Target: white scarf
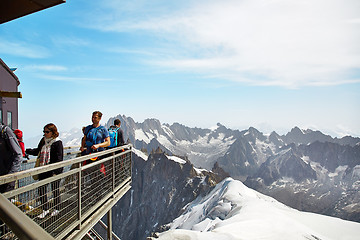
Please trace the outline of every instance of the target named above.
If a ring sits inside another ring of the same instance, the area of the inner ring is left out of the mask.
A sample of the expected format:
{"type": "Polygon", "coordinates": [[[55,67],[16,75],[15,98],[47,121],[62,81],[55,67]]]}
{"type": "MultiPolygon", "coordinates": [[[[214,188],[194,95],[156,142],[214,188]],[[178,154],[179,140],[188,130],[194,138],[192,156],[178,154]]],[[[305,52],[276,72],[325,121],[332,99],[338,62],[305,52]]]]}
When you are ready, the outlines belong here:
{"type": "Polygon", "coordinates": [[[50,159],[50,155],[51,145],[59,139],[55,138],[57,139],[51,138],[44,138],[45,143],[40,152],[39,159],[39,166],[47,165],[48,164],[50,159]]]}

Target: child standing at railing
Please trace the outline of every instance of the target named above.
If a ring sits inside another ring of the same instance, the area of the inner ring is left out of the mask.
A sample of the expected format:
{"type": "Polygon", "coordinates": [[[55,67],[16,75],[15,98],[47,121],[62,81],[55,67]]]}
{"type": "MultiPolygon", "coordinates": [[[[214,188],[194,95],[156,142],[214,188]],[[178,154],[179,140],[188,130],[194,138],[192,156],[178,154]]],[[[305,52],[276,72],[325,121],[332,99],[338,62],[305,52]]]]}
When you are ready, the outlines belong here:
{"type": "Polygon", "coordinates": [[[23,132],[21,130],[17,129],[15,129],[14,132],[15,136],[16,134],[17,139],[22,151],[23,157],[26,158],[24,157],[28,158],[27,154],[25,152],[25,146],[23,140],[23,132]]]}

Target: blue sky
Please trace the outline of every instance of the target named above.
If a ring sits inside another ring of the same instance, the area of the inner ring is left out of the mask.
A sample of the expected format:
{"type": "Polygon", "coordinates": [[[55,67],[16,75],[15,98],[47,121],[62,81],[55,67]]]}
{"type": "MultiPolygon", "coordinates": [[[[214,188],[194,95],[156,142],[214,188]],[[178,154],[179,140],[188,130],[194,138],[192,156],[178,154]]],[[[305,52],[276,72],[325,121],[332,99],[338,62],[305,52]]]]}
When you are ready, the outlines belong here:
{"type": "Polygon", "coordinates": [[[135,0],[131,1],[109,0],[69,0],[65,3],[0,25],[0,56],[9,67],[18,67],[16,74],[21,82],[19,89],[24,96],[19,101],[19,126],[28,137],[40,134],[43,126],[49,122],[54,122],[62,132],[91,123],[91,114],[95,109],[104,112],[103,121],[118,114],[125,114],[140,123],[147,118],[157,118],[163,123],[179,122],[190,127],[209,128],[219,122],[229,128],[242,130],[252,126],[266,133],[274,130],[281,134],[285,133],[295,126],[322,131],[333,136],[360,135],[360,0],[203,0],[191,1],[135,0]]]}

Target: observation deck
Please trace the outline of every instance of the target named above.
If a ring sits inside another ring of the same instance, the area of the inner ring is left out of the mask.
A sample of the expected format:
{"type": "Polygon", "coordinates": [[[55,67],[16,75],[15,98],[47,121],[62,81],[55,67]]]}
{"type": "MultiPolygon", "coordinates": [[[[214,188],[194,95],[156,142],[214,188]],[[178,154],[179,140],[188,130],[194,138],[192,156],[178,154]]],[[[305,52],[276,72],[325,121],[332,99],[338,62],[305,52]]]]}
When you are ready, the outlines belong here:
{"type": "Polygon", "coordinates": [[[131,187],[132,145],[123,146],[84,156],[76,157],[75,153],[67,153],[64,157],[64,161],[57,163],[35,168],[35,160],[26,161],[22,164],[20,172],[3,176],[0,176],[0,184],[16,181],[16,189],[0,195],[0,235],[0,239],[38,239],[45,240],[64,239],[119,239],[112,231],[111,209],[117,202],[131,187]],[[63,167],[63,173],[39,181],[32,178],[36,175],[63,167]],[[106,238],[97,233],[93,228],[97,223],[106,229],[106,238]],[[107,214],[107,225],[100,220],[107,214]]]}

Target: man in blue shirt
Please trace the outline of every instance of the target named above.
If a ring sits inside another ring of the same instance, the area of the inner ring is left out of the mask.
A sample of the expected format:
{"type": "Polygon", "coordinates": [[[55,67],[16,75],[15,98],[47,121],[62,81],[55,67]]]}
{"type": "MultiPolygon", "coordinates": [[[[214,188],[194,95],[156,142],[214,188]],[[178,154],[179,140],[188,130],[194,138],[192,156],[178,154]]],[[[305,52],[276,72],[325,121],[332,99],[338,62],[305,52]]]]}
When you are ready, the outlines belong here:
{"type": "Polygon", "coordinates": [[[99,111],[95,111],[92,115],[92,122],[93,124],[86,127],[84,131],[84,136],[82,139],[81,147],[80,149],[83,153],[86,149],[86,154],[88,154],[94,152],[103,151],[105,147],[109,146],[110,144],[110,138],[108,130],[103,126],[100,125],[100,121],[103,114],[99,111]]]}

